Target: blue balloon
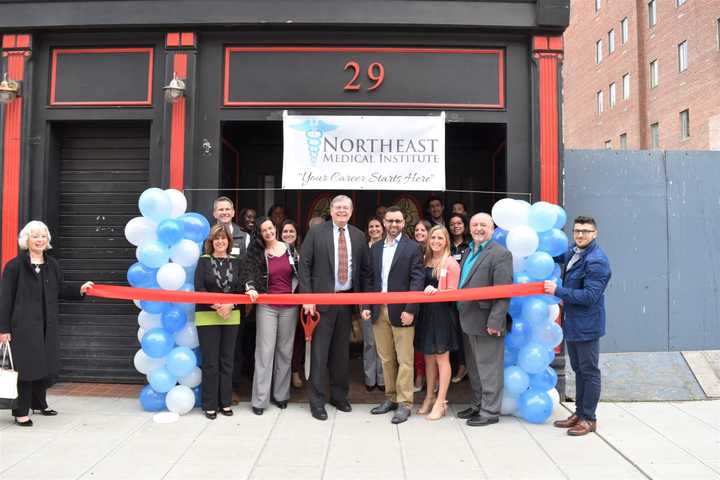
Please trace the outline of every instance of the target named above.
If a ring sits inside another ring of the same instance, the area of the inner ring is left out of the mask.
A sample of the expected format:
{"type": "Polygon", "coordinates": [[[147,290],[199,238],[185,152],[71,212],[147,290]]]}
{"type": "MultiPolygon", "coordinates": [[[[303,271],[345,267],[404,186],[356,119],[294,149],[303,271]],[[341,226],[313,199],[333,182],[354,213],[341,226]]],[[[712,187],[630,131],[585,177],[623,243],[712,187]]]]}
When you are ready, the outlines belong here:
{"type": "Polygon", "coordinates": [[[201,355],[201,350],[199,346],[192,350],[196,357],[197,366],[200,367],[201,365],[202,358],[201,355]]]}
{"type": "Polygon", "coordinates": [[[546,322],[533,328],[532,333],[532,340],[548,348],[553,348],[557,346],[562,342],[563,336],[562,328],[557,323],[550,321],[546,321],[546,322]]]}
{"type": "Polygon", "coordinates": [[[169,309],[162,313],[162,322],[163,328],[172,334],[182,329],[185,325],[187,321],[187,316],[184,310],[177,308],[174,303],[169,309]]]}
{"type": "Polygon", "coordinates": [[[537,298],[541,300],[548,305],[559,304],[561,299],[557,297],[552,295],[542,294],[544,295],[538,295],[537,298]]]}
{"type": "Polygon", "coordinates": [[[511,316],[514,319],[521,316],[523,304],[524,304],[525,297],[511,297],[510,303],[508,312],[511,316]]]}
{"type": "Polygon", "coordinates": [[[171,219],[165,219],[157,226],[157,235],[159,240],[167,246],[171,246],[183,239],[184,235],[184,230],[183,223],[177,220],[171,219]]]}
{"type": "Polygon", "coordinates": [[[549,395],[544,391],[532,388],[524,392],[518,400],[518,412],[522,418],[531,423],[540,424],[545,422],[551,415],[553,407],[553,402],[549,395]]]}
{"type": "Polygon", "coordinates": [[[504,373],[504,392],[509,396],[515,398],[519,397],[522,393],[526,391],[529,385],[529,375],[518,366],[510,366],[505,368],[504,373]]]}
{"type": "Polygon", "coordinates": [[[157,269],[169,262],[170,253],[168,247],[159,241],[152,241],[154,242],[149,242],[137,248],[137,257],[140,262],[147,267],[154,269],[157,269]]]}
{"type": "Polygon", "coordinates": [[[554,228],[558,229],[562,229],[565,224],[567,220],[567,215],[564,209],[558,205],[555,205],[555,209],[557,214],[557,219],[555,223],[554,228]]]}
{"type": "Polygon", "coordinates": [[[513,330],[506,334],[505,339],[505,345],[508,350],[519,350],[526,342],[528,340],[524,332],[513,330]]]}
{"type": "Polygon", "coordinates": [[[555,263],[551,277],[554,279],[557,278],[558,280],[561,276],[561,268],[560,264],[556,263],[555,263]]]}
{"type": "Polygon", "coordinates": [[[144,352],[149,356],[153,358],[161,358],[168,354],[172,349],[174,345],[174,337],[163,328],[157,327],[146,331],[142,338],[141,345],[144,352]]]}
{"type": "Polygon", "coordinates": [[[193,407],[198,408],[202,406],[202,400],[201,387],[200,385],[198,386],[193,388],[193,393],[195,397],[195,403],[193,407]]]}
{"type": "Polygon", "coordinates": [[[140,303],[140,308],[148,313],[155,314],[161,314],[168,310],[171,304],[167,302],[160,302],[141,300],[140,303]]]}
{"type": "Polygon", "coordinates": [[[159,367],[151,372],[148,376],[150,385],[156,392],[166,393],[172,389],[177,383],[177,378],[170,373],[165,367],[159,367]]]}
{"type": "Polygon", "coordinates": [[[191,349],[187,347],[180,346],[175,348],[167,355],[166,362],[166,367],[169,372],[176,377],[180,378],[189,374],[196,365],[197,361],[195,355],[191,349]]]}
{"type": "Polygon", "coordinates": [[[521,349],[518,354],[518,366],[529,374],[534,374],[542,372],[549,364],[547,352],[547,348],[532,341],[521,349]]]}
{"type": "Polygon", "coordinates": [[[508,233],[508,231],[503,229],[499,227],[498,227],[494,230],[493,235],[493,239],[499,244],[506,248],[507,248],[506,242],[508,233]]]}
{"type": "Polygon", "coordinates": [[[180,216],[176,219],[183,224],[184,232],[185,239],[186,238],[199,243],[204,241],[208,236],[210,229],[209,223],[205,217],[197,213],[191,212],[180,216]]]}
{"type": "Polygon", "coordinates": [[[551,255],[545,252],[535,252],[526,259],[526,271],[529,277],[535,280],[544,280],[549,278],[552,274],[555,264],[551,255]]]}
{"type": "Polygon", "coordinates": [[[166,405],[165,400],[166,394],[155,391],[151,385],[145,385],[139,395],[139,400],[142,407],[145,411],[154,412],[165,410],[166,405]]]}
{"type": "Polygon", "coordinates": [[[546,391],[552,388],[554,388],[557,382],[557,374],[552,367],[548,367],[538,374],[534,374],[529,376],[530,387],[542,391],[546,391]]]}
{"type": "Polygon", "coordinates": [[[518,355],[518,351],[516,350],[508,349],[506,348],[504,352],[504,367],[508,367],[517,364],[518,355]]]}
{"type": "Polygon", "coordinates": [[[527,320],[531,327],[534,327],[541,324],[547,320],[548,314],[548,304],[539,298],[533,297],[525,301],[522,308],[522,317],[527,320]]]}
{"type": "Polygon", "coordinates": [[[553,348],[549,349],[548,348],[547,354],[548,352],[548,365],[552,364],[552,363],[555,359],[555,354],[556,356],[555,349],[553,348]]]}
{"type": "Polygon", "coordinates": [[[553,257],[557,257],[567,252],[569,245],[567,235],[561,230],[557,228],[554,228],[550,230],[539,234],[539,243],[538,250],[549,254],[553,257]]]}
{"type": "Polygon", "coordinates": [[[518,284],[523,284],[531,282],[532,280],[530,276],[526,273],[523,272],[519,273],[515,273],[513,276],[513,283],[518,284]]]}
{"type": "Polygon", "coordinates": [[[147,288],[156,284],[156,279],[157,269],[149,268],[141,263],[137,262],[128,268],[127,279],[130,286],[138,288],[147,288]]]}
{"type": "Polygon", "coordinates": [[[540,201],[532,205],[529,211],[528,218],[528,222],[530,227],[537,232],[544,232],[553,228],[557,220],[557,211],[555,205],[544,201],[540,201]]]}

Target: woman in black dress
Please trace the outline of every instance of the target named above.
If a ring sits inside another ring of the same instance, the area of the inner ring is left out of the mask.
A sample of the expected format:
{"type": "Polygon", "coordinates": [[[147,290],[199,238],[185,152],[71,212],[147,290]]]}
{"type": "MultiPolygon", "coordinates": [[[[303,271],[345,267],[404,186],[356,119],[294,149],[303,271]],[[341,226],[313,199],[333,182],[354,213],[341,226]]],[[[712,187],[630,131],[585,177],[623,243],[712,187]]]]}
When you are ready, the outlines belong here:
{"type": "MultiPolygon", "coordinates": [[[[415,328],[415,349],[425,355],[427,385],[426,396],[418,414],[428,414],[427,420],[436,420],[445,415],[447,408],[447,393],[450,383],[451,371],[449,353],[459,348],[460,340],[457,331],[458,316],[453,302],[422,303],[420,316],[415,328]],[[434,397],[434,389],[436,380],[439,384],[437,398],[434,397]]],[[[443,226],[438,225],[431,228],[425,251],[425,293],[431,295],[440,290],[448,290],[457,289],[460,273],[460,267],[450,254],[450,240],[448,232],[443,226]]]]}

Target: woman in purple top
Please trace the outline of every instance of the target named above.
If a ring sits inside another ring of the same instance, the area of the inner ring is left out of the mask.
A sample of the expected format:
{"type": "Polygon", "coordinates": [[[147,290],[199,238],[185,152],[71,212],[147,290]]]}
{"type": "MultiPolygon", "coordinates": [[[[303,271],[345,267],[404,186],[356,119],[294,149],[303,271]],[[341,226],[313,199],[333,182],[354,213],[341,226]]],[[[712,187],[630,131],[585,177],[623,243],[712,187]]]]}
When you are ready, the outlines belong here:
{"type": "MultiPolygon", "coordinates": [[[[261,304],[257,306],[256,321],[256,339],[255,364],[251,404],[253,412],[261,416],[271,400],[281,409],[286,408],[289,397],[293,343],[297,322],[298,308],[293,305],[267,305],[261,304]]],[[[245,277],[249,279],[246,285],[246,292],[255,291],[261,293],[293,293],[297,284],[297,257],[294,250],[276,237],[276,228],[270,218],[260,218],[256,223],[256,229],[254,240],[248,248],[245,265],[248,271],[245,277]]]]}

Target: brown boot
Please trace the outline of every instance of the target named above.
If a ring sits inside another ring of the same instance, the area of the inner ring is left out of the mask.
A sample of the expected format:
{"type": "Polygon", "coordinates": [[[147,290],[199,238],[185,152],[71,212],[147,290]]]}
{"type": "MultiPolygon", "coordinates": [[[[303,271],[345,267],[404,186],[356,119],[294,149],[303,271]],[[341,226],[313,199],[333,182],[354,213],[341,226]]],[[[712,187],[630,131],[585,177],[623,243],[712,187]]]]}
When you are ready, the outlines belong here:
{"type": "Polygon", "coordinates": [[[576,425],[569,429],[568,428],[567,434],[571,436],[582,436],[592,432],[596,432],[596,422],[587,420],[580,420],[576,425]]]}
{"type": "Polygon", "coordinates": [[[553,425],[558,428],[568,428],[573,427],[581,420],[577,414],[573,414],[565,420],[559,420],[554,422],[553,425]]]}

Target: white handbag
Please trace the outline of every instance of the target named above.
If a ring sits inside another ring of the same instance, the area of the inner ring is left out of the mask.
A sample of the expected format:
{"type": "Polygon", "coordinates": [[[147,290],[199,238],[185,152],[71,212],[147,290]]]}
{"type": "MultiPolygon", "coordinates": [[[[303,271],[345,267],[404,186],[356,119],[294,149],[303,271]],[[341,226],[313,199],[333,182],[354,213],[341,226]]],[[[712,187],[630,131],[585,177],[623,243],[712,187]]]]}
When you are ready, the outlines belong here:
{"type": "Polygon", "coordinates": [[[0,399],[16,399],[18,396],[17,384],[18,380],[18,374],[14,367],[10,343],[7,341],[0,345],[0,349],[3,349],[2,363],[0,363],[0,399]],[[9,369],[5,368],[6,357],[9,357],[10,362],[9,369]]]}

